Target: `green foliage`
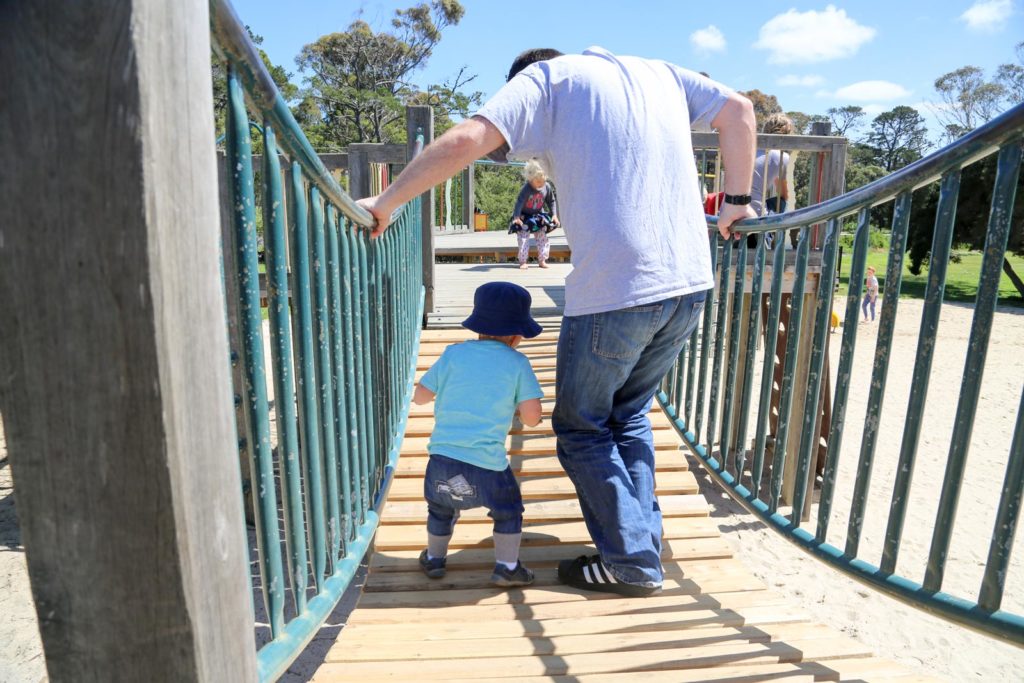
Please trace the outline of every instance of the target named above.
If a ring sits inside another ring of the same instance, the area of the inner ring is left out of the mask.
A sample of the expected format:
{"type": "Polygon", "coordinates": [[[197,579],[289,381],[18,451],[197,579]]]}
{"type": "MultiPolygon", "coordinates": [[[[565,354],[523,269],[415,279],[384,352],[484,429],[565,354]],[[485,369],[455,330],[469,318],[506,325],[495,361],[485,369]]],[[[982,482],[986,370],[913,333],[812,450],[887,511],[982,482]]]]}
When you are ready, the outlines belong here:
{"type": "MultiPolygon", "coordinates": [[[[409,77],[425,65],[446,28],[458,24],[465,12],[458,0],[433,0],[396,12],[389,31],[376,32],[363,20],[354,21],[345,32],[328,34],[305,46],[297,59],[299,66],[312,75],[307,78],[307,94],[312,104],[307,106],[307,114],[319,121],[319,135],[327,142],[342,146],[351,142],[405,142],[404,105],[423,101],[424,95],[409,85],[409,77]]],[[[480,93],[464,94],[460,89],[473,79],[465,77],[463,70],[453,83],[429,87],[425,98],[440,109],[438,129],[443,130],[449,113],[466,111],[480,100],[480,93]]]]}
{"type": "Polygon", "coordinates": [[[875,163],[889,172],[899,169],[920,158],[923,152],[928,146],[927,129],[919,112],[911,107],[901,105],[879,115],[872,121],[871,130],[866,139],[867,145],[874,150],[875,163]]]}
{"type": "MultiPolygon", "coordinates": [[[[982,253],[973,251],[961,254],[960,262],[952,262],[948,265],[944,297],[944,301],[972,302],[976,299],[982,259],[982,253]]],[[[914,273],[908,269],[903,274],[900,294],[901,298],[923,299],[928,279],[927,273],[914,273]]],[[[1010,278],[1004,273],[1000,278],[998,304],[1019,307],[1024,307],[1024,297],[1014,286],[1010,278]]],[[[882,294],[886,289],[886,275],[888,252],[882,249],[873,249],[868,252],[867,265],[875,267],[882,294]]],[[[847,296],[852,253],[844,251],[843,261],[840,265],[839,286],[836,301],[836,310],[840,311],[840,298],[847,296]]],[[[1013,268],[1018,272],[1024,271],[1024,258],[1011,255],[1008,259],[1013,268]]]]}
{"type": "MultiPolygon", "coordinates": [[[[872,225],[869,231],[869,248],[875,250],[883,250],[887,252],[889,248],[891,236],[889,232],[883,231],[872,225]]],[[[840,233],[839,244],[847,254],[853,253],[855,233],[851,230],[840,233]]]]}
{"type": "MultiPolygon", "coordinates": [[[[211,52],[211,63],[213,90],[215,129],[218,137],[225,132],[225,115],[227,104],[227,72],[225,66],[215,54],[211,52]]],[[[259,55],[270,74],[275,84],[285,100],[290,101],[298,95],[298,88],[290,82],[291,75],[283,67],[273,64],[264,50],[258,49],[259,55]]],[[[252,42],[257,46],[261,45],[264,40],[262,36],[253,33],[250,28],[246,26],[247,31],[252,42]]],[[[254,151],[259,154],[262,149],[262,140],[254,138],[254,151]]]]}
{"type": "Polygon", "coordinates": [[[516,199],[524,183],[521,171],[518,167],[477,165],[475,169],[474,184],[475,205],[478,210],[489,215],[489,225],[492,230],[503,230],[507,228],[516,199]]]}
{"type": "Polygon", "coordinates": [[[749,99],[753,106],[756,118],[757,128],[760,131],[766,118],[774,113],[782,112],[782,108],[775,96],[764,93],[757,89],[740,93],[749,99]]]}
{"type": "Polygon", "coordinates": [[[841,137],[848,137],[860,127],[862,120],[866,115],[861,106],[848,105],[841,107],[835,107],[827,109],[827,115],[832,125],[832,134],[841,137]]]}

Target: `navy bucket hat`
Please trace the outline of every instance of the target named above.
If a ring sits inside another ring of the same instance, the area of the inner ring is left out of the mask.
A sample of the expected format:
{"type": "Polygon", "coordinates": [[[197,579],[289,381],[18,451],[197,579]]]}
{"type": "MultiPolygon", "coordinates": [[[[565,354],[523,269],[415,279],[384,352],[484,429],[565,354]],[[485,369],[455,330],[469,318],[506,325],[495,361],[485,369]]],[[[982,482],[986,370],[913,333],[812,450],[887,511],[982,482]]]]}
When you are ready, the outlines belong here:
{"type": "Polygon", "coordinates": [[[513,283],[505,282],[493,282],[482,285],[474,293],[474,312],[461,324],[466,328],[476,333],[492,336],[504,336],[521,335],[526,338],[537,337],[543,329],[530,315],[532,297],[526,289],[513,283]]]}

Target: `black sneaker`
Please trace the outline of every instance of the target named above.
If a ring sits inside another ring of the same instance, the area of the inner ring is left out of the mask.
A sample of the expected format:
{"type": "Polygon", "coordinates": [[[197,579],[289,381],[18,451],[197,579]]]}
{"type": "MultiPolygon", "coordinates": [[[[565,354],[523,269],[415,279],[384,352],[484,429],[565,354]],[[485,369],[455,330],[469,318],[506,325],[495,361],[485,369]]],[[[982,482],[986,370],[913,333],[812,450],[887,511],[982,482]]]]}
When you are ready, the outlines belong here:
{"type": "Polygon", "coordinates": [[[446,574],[446,558],[438,558],[428,559],[428,551],[424,548],[419,557],[419,563],[421,570],[425,573],[427,577],[434,579],[443,578],[446,574]]]}
{"type": "Polygon", "coordinates": [[[603,564],[598,554],[589,556],[582,555],[573,560],[565,560],[560,562],[558,568],[558,578],[561,583],[585,590],[612,593],[632,597],[645,597],[660,591],[662,586],[650,587],[619,582],[607,569],[603,564]]]}
{"type": "Polygon", "coordinates": [[[508,569],[506,565],[499,563],[496,564],[491,577],[491,583],[499,587],[508,587],[527,586],[534,582],[534,573],[519,561],[515,569],[513,570],[508,569]]]}

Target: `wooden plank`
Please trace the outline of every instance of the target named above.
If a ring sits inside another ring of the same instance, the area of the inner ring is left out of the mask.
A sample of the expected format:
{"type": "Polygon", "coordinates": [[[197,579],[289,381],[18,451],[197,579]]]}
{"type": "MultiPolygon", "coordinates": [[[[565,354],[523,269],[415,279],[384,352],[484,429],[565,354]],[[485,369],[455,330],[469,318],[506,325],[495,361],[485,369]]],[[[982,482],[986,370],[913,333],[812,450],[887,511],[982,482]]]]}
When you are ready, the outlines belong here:
{"type": "MultiPolygon", "coordinates": [[[[564,470],[555,455],[511,455],[509,459],[509,465],[517,476],[538,476],[544,474],[562,474],[564,470]]],[[[395,476],[402,477],[418,477],[422,479],[427,468],[428,457],[425,449],[418,453],[402,454],[395,468],[395,476]]],[[[689,469],[685,459],[681,456],[677,458],[663,455],[656,460],[657,472],[683,471],[689,469]]],[[[658,451],[678,451],[678,445],[672,449],[663,445],[658,447],[658,451]]],[[[554,453],[553,444],[549,453],[554,453]]],[[[676,438],[675,432],[671,437],[676,438]]]]}
{"type": "MultiPolygon", "coordinates": [[[[522,546],[589,543],[591,536],[583,521],[553,521],[549,522],[531,522],[523,526],[522,546]]],[[[378,551],[403,550],[420,550],[425,546],[425,529],[414,525],[388,525],[379,529],[375,538],[375,546],[378,551]]],[[[716,525],[707,518],[681,518],[663,519],[663,538],[667,539],[703,537],[712,536],[727,549],[727,545],[720,539],[716,525]]],[[[479,548],[494,547],[490,524],[465,524],[457,523],[449,547],[455,549],[474,547],[479,548]]]]}
{"type": "Polygon", "coordinates": [[[5,84],[0,146],[0,401],[17,495],[18,515],[50,681],[256,680],[244,518],[242,513],[219,250],[219,215],[211,92],[209,3],[198,0],[171,2],[39,2],[5,4],[0,29],[0,70],[5,84]]]}
{"type": "Polygon", "coordinates": [[[800,624],[789,630],[784,626],[769,630],[751,627],[732,628],[664,630],[654,635],[648,632],[608,633],[561,636],[539,636],[523,638],[493,638],[459,639],[440,641],[396,642],[384,640],[362,641],[355,647],[329,654],[328,661],[377,661],[459,659],[472,652],[474,658],[565,655],[678,648],[710,650],[723,645],[732,645],[739,642],[752,643],[783,642],[796,639],[805,640],[827,637],[839,637],[837,633],[820,625],[800,624]]]}
{"type": "MultiPolygon", "coordinates": [[[[430,436],[434,427],[434,416],[418,415],[407,420],[405,438],[430,436]]],[[[533,427],[527,427],[516,418],[509,434],[552,434],[552,429],[550,423],[543,422],[533,427]]],[[[674,429],[671,422],[665,413],[661,411],[649,413],[652,429],[656,431],[674,429]]],[[[542,382],[542,387],[547,395],[548,388],[542,382]]]]}
{"type": "MultiPolygon", "coordinates": [[[[731,666],[685,670],[630,672],[628,678],[629,682],[652,683],[763,683],[768,680],[772,683],[802,683],[817,680],[813,674],[807,673],[801,664],[787,663],[753,666],[735,667],[731,666]]],[[[525,677],[510,677],[502,679],[504,683],[536,683],[542,681],[549,683],[617,683],[623,680],[622,674],[617,673],[588,675],[525,677]]]]}
{"type": "Polygon", "coordinates": [[[746,607],[739,611],[722,607],[687,609],[640,611],[627,614],[592,615],[583,620],[574,616],[553,618],[544,620],[526,619],[518,621],[506,618],[465,622],[439,620],[430,623],[429,628],[420,623],[400,623],[363,621],[359,609],[352,616],[360,615],[360,619],[349,622],[343,633],[343,644],[349,637],[355,642],[378,639],[439,641],[454,638],[465,639],[499,637],[527,637],[533,635],[555,636],[594,633],[624,633],[638,631],[656,632],[666,630],[740,627],[746,625],[761,626],[771,624],[800,623],[807,621],[806,613],[787,605],[771,605],[762,607],[746,607]]]}
{"type": "MultiPolygon", "coordinates": [[[[552,499],[576,497],[575,487],[565,476],[524,477],[519,481],[523,499],[552,499]]],[[[693,494],[698,492],[697,481],[690,471],[675,471],[658,474],[656,493],[660,495],[667,494],[693,494]]],[[[421,480],[406,478],[396,478],[390,487],[389,500],[402,501],[418,500],[423,498],[423,485],[421,480]]]]}
{"type": "MultiPolygon", "coordinates": [[[[592,544],[586,543],[575,544],[566,543],[558,545],[532,545],[524,547],[521,558],[534,569],[557,566],[558,561],[587,553],[593,553],[592,544]]],[[[667,575],[682,570],[669,560],[685,557],[692,552],[693,544],[682,542],[687,539],[716,538],[713,526],[705,519],[690,521],[703,523],[683,539],[668,539],[663,542],[662,555],[667,575]]],[[[415,573],[419,571],[417,560],[419,550],[390,550],[375,552],[369,561],[370,572],[398,571],[415,573]]],[[[448,557],[449,573],[459,569],[490,569],[494,566],[493,553],[489,548],[467,548],[452,552],[448,557]]]]}
{"type": "Polygon", "coordinates": [[[866,653],[865,647],[847,638],[838,637],[833,639],[794,640],[785,642],[751,643],[741,642],[691,649],[680,648],[673,640],[667,641],[664,649],[637,650],[546,656],[533,656],[399,661],[325,663],[325,673],[335,671],[353,680],[459,680],[479,678],[490,673],[490,677],[575,675],[615,672],[620,674],[637,671],[695,669],[733,665],[748,666],[801,661],[807,659],[850,657],[866,653]]]}
{"type": "MultiPolygon", "coordinates": [[[[617,598],[614,594],[585,592],[558,583],[554,566],[537,569],[537,583],[525,588],[510,590],[495,587],[486,582],[490,569],[470,570],[455,570],[449,573],[452,581],[428,579],[420,572],[374,572],[369,576],[368,585],[373,586],[360,597],[360,608],[387,608],[408,607],[433,608],[462,604],[497,604],[571,602],[617,598]],[[405,583],[400,590],[382,589],[389,580],[396,585],[400,581],[405,583]],[[475,582],[463,580],[481,576],[484,580],[475,582]],[[446,584],[446,589],[438,589],[432,584],[446,584]],[[415,581],[416,577],[422,577],[424,581],[415,581]]],[[[663,594],[679,594],[694,595],[704,592],[722,593],[743,590],[751,591],[762,584],[741,564],[727,559],[711,560],[680,560],[687,569],[670,573],[670,587],[663,594]]]]}
{"type": "MultiPolygon", "coordinates": [[[[433,403],[424,405],[417,405],[413,404],[410,408],[410,416],[429,416],[433,415],[433,403]]],[[[555,398],[543,398],[541,401],[543,414],[545,418],[550,418],[555,404],[555,398]]],[[[659,404],[653,403],[650,414],[664,412],[659,404]]]]}
{"type": "Polygon", "coordinates": [[[719,609],[743,610],[753,607],[785,605],[785,597],[768,590],[752,591],[738,591],[709,594],[696,594],[679,591],[643,598],[626,598],[615,596],[610,599],[598,599],[569,602],[530,604],[455,605],[443,609],[396,608],[358,609],[351,615],[349,623],[383,623],[396,624],[458,621],[475,622],[497,621],[502,619],[536,621],[573,617],[580,619],[604,615],[658,612],[667,618],[673,613],[690,610],[719,609]]]}
{"type": "MultiPolygon", "coordinates": [[[[566,521],[583,519],[578,500],[574,499],[563,499],[551,501],[525,501],[524,519],[528,522],[562,520],[566,521]]],[[[658,498],[663,517],[682,517],[707,516],[709,510],[706,500],[700,495],[665,495],[658,498]]],[[[382,515],[384,526],[407,523],[423,524],[426,514],[426,503],[422,501],[389,501],[385,505],[382,515]]],[[[465,511],[460,515],[459,524],[482,522],[491,524],[486,509],[478,508],[465,511]]]]}
{"type": "MultiPolygon", "coordinates": [[[[556,440],[552,434],[513,434],[507,438],[506,449],[510,456],[554,456],[556,451],[556,440]]],[[[401,457],[413,460],[419,458],[425,468],[429,437],[408,437],[403,441],[401,457]]],[[[655,451],[680,451],[681,443],[675,432],[665,429],[654,432],[653,438],[655,451]]],[[[659,457],[657,465],[661,466],[685,469],[685,462],[684,458],[659,457]],[[682,461],[681,466],[679,463],[671,464],[675,461],[682,461]]],[[[542,471],[547,472],[552,471],[550,466],[538,465],[526,465],[524,461],[537,460],[537,458],[513,458],[513,467],[525,465],[526,471],[530,471],[530,467],[537,466],[542,471]]],[[[554,460],[556,467],[552,473],[560,474],[564,471],[554,460]]]]}

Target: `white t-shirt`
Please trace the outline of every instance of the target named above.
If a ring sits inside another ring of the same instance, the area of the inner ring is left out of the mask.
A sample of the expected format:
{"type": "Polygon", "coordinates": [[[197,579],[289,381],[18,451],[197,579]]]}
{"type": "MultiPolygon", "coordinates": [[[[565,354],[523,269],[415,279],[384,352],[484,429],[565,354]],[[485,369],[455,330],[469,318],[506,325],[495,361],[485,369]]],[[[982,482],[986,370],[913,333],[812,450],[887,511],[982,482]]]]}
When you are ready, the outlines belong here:
{"type": "Polygon", "coordinates": [[[565,315],[574,316],[621,309],[713,288],[707,228],[703,212],[690,136],[690,125],[711,122],[725,103],[731,90],[694,72],[662,61],[616,56],[597,46],[579,55],[569,55],[531,65],[511,80],[477,113],[501,131],[515,159],[539,158],[559,188],[560,218],[572,252],[573,272],[567,277],[565,315]]]}
{"type": "Polygon", "coordinates": [[[761,216],[763,201],[773,196],[778,196],[778,190],[774,182],[781,176],[785,177],[785,169],[789,166],[790,157],[789,153],[782,153],[778,150],[773,150],[766,154],[765,150],[758,150],[754,165],[751,194],[751,208],[761,216]],[[768,179],[768,184],[764,183],[765,175],[768,179]]]}

